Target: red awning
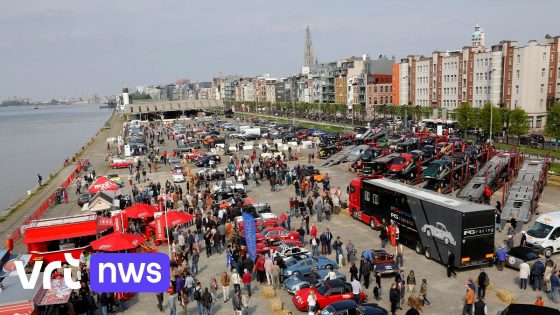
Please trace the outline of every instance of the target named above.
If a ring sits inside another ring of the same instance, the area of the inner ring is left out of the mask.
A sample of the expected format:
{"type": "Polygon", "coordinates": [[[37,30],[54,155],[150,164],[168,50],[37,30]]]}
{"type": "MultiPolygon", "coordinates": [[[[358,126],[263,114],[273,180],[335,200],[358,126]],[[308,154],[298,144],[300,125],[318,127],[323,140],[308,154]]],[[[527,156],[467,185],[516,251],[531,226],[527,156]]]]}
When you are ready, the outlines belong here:
{"type": "MultiPolygon", "coordinates": [[[[22,243],[26,244],[42,242],[72,238],[84,236],[95,235],[98,231],[99,233],[97,215],[93,214],[88,214],[86,215],[82,215],[32,221],[25,229],[24,236],[22,243]]],[[[100,230],[104,230],[107,228],[103,228],[100,230]]]]}
{"type": "Polygon", "coordinates": [[[89,193],[97,193],[101,191],[113,190],[118,190],[119,188],[117,184],[103,176],[101,176],[96,179],[88,189],[89,193]]]}
{"type": "Polygon", "coordinates": [[[150,226],[155,227],[159,224],[164,227],[168,226],[171,227],[178,225],[187,223],[194,219],[194,216],[188,213],[176,211],[167,211],[167,220],[165,214],[158,217],[153,221],[149,223],[150,226]]]}
{"type": "Polygon", "coordinates": [[[145,241],[146,237],[142,235],[123,233],[125,234],[115,233],[111,233],[92,242],[90,244],[94,250],[105,251],[115,251],[133,249],[137,247],[145,241]]]}

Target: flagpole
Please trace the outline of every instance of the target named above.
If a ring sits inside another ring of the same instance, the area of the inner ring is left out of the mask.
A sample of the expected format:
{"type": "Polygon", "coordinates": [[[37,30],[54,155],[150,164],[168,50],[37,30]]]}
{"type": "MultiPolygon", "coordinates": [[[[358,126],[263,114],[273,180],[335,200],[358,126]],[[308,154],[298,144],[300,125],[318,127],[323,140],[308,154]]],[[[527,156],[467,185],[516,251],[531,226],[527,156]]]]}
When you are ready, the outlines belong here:
{"type": "Polygon", "coordinates": [[[164,203],[164,215],[165,219],[166,231],[168,242],[168,253],[171,258],[171,247],[170,243],[169,230],[167,214],[167,194],[164,194],[164,199],[163,197],[164,203]]]}

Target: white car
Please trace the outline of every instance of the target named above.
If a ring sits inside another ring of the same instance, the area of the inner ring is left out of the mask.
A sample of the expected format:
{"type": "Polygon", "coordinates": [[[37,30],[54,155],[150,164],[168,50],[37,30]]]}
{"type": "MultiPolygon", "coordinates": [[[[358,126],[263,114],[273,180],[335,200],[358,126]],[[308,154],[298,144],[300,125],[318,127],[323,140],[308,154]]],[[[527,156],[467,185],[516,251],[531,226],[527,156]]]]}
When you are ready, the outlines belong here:
{"type": "Polygon", "coordinates": [[[173,174],[173,182],[176,183],[181,183],[185,181],[185,179],[184,175],[182,171],[174,171],[173,174]]]}

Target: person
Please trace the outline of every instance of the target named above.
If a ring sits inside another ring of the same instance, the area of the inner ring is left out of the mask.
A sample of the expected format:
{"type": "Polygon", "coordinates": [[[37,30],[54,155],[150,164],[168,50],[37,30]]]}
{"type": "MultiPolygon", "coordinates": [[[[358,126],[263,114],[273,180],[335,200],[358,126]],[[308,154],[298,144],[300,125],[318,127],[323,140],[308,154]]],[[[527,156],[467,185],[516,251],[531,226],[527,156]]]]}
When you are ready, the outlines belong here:
{"type": "Polygon", "coordinates": [[[453,268],[454,268],[455,259],[455,255],[449,250],[448,251],[448,255],[447,270],[447,274],[448,278],[450,278],[452,274],[455,278],[456,277],[456,273],[453,268]]]}
{"type": "Polygon", "coordinates": [[[169,294],[168,296],[169,312],[170,315],[176,315],[177,313],[176,304],[177,298],[174,290],[172,289],[171,288],[168,292],[169,294]]]}
{"type": "Polygon", "coordinates": [[[248,269],[245,269],[242,277],[242,281],[244,285],[244,289],[248,292],[249,298],[251,295],[251,284],[252,276],[248,269]]]}
{"type": "Polygon", "coordinates": [[[512,249],[514,246],[514,244],[513,235],[508,235],[505,241],[504,241],[506,245],[506,247],[508,251],[512,249]]]}
{"type": "Polygon", "coordinates": [[[403,254],[404,248],[403,250],[403,245],[399,242],[397,242],[396,251],[396,261],[399,265],[399,267],[403,267],[404,259],[403,254]]]}
{"type": "Polygon", "coordinates": [[[354,255],[354,245],[351,240],[348,240],[347,244],[346,244],[347,262],[350,263],[352,262],[354,255]]]}
{"type": "MultiPolygon", "coordinates": [[[[102,315],[108,315],[109,313],[108,309],[109,303],[109,299],[107,293],[104,292],[99,294],[98,302],[101,307],[102,315]]],[[[158,295],[158,309],[161,311],[159,312],[163,311],[163,308],[161,304],[163,301],[163,293],[160,293],[161,295],[161,303],[159,300],[159,293],[158,295]]]]}
{"type": "Polygon", "coordinates": [[[387,225],[385,219],[383,219],[381,226],[380,233],[380,237],[382,248],[385,248],[385,246],[387,242],[387,236],[388,238],[387,231],[387,225]]]}
{"type": "Polygon", "coordinates": [[[546,264],[544,275],[545,292],[548,293],[550,292],[551,288],[550,278],[552,274],[552,272],[555,266],[554,267],[554,262],[548,260],[546,264]]]}
{"type": "Polygon", "coordinates": [[[367,289],[369,288],[371,269],[371,265],[369,261],[361,261],[360,264],[360,270],[359,276],[363,278],[365,288],[367,289]]]}
{"type": "Polygon", "coordinates": [[[521,231],[521,237],[519,246],[524,247],[522,246],[526,246],[526,242],[527,236],[525,231],[521,231]]]}
{"type": "Polygon", "coordinates": [[[409,292],[409,295],[411,295],[415,294],[415,287],[416,283],[414,271],[412,270],[410,270],[409,275],[408,275],[406,280],[408,292],[409,292]]]}
{"type": "Polygon", "coordinates": [[[420,301],[421,300],[413,296],[409,296],[407,302],[410,307],[410,309],[404,314],[407,315],[420,315],[420,311],[422,310],[422,306],[420,301]]]}
{"type": "Polygon", "coordinates": [[[333,267],[332,266],[328,266],[328,270],[329,270],[327,277],[330,280],[335,280],[337,278],[336,274],[333,270],[333,267]]]}
{"type": "Polygon", "coordinates": [[[206,312],[206,315],[211,315],[211,311],[213,299],[212,296],[209,291],[208,287],[207,286],[204,290],[204,292],[202,295],[202,305],[204,308],[206,312]]]}
{"type": "Polygon", "coordinates": [[[422,306],[426,304],[427,302],[428,306],[429,307],[431,307],[432,306],[430,302],[427,298],[427,281],[426,279],[422,279],[422,281],[420,291],[420,295],[422,298],[422,306]]]}
{"type": "Polygon", "coordinates": [[[400,294],[397,288],[397,286],[395,282],[394,281],[391,285],[391,289],[389,291],[389,296],[391,307],[391,313],[392,315],[396,315],[397,305],[400,299],[400,294]]]}
{"type": "Polygon", "coordinates": [[[279,266],[277,261],[276,260],[273,262],[272,271],[272,284],[274,288],[275,289],[281,288],[280,287],[280,277],[281,271],[280,266],[279,266]]]}
{"type": "Polygon", "coordinates": [[[223,294],[223,300],[225,304],[229,299],[229,287],[231,278],[229,276],[227,272],[228,271],[224,271],[221,277],[221,282],[223,294]]]}
{"type": "Polygon", "coordinates": [[[544,306],[544,300],[543,300],[541,295],[538,295],[536,300],[535,303],[536,306],[544,306]]]}
{"type": "Polygon", "coordinates": [[[495,219],[495,229],[497,232],[501,232],[501,215],[502,213],[500,200],[496,202],[495,219]]]}
{"type": "Polygon", "coordinates": [[[193,297],[196,302],[197,300],[197,307],[199,315],[202,315],[203,313],[202,294],[202,290],[200,281],[198,281],[194,290],[193,297]]]}
{"type": "Polygon", "coordinates": [[[117,300],[119,307],[119,308],[121,311],[125,311],[127,309],[126,306],[125,301],[125,297],[123,292],[116,292],[115,295],[115,299],[117,300]]]}
{"type": "Polygon", "coordinates": [[[532,286],[533,290],[539,290],[539,292],[542,288],[542,284],[544,275],[545,267],[543,261],[539,258],[533,265],[531,268],[531,275],[533,279],[533,281],[532,286]]]}
{"type": "Polygon", "coordinates": [[[358,269],[355,263],[353,262],[352,261],[351,266],[349,270],[351,277],[359,278],[358,277],[358,269]]]}
{"type": "Polygon", "coordinates": [[[481,297],[485,297],[486,289],[489,284],[489,278],[487,274],[484,270],[485,269],[480,269],[480,272],[478,276],[478,296],[481,297]]]}
{"type": "Polygon", "coordinates": [[[472,309],[474,302],[475,297],[474,295],[474,291],[471,286],[468,283],[466,286],[465,284],[466,290],[466,292],[465,301],[462,314],[465,315],[471,315],[472,313],[472,309]]]}
{"type": "Polygon", "coordinates": [[[308,314],[311,315],[315,314],[316,306],[316,298],[315,294],[313,290],[310,290],[309,293],[307,300],[308,306],[308,314]]]}
{"type": "Polygon", "coordinates": [[[474,304],[474,315],[486,315],[488,311],[487,308],[487,307],[484,301],[484,297],[479,297],[477,301],[474,304]]]}
{"type": "Polygon", "coordinates": [[[356,277],[352,277],[351,285],[352,287],[352,291],[354,299],[357,304],[360,304],[360,294],[362,290],[361,285],[357,278],[356,277]]]}
{"type": "Polygon", "coordinates": [[[233,269],[232,275],[231,277],[231,281],[233,284],[235,293],[236,292],[240,292],[241,290],[241,278],[238,273],[237,270],[238,269],[233,269]]]}
{"type": "Polygon", "coordinates": [[[558,303],[557,296],[558,298],[558,293],[560,286],[560,279],[558,275],[558,270],[554,270],[550,278],[551,288],[550,294],[550,298],[554,303],[558,303]]]}
{"type": "Polygon", "coordinates": [[[42,186],[42,179],[43,179],[41,175],[39,174],[37,174],[38,181],[38,185],[41,186],[42,186]]]}
{"type": "Polygon", "coordinates": [[[519,267],[520,269],[519,268],[520,289],[522,289],[526,290],[527,286],[527,282],[530,275],[530,267],[526,260],[523,260],[519,267]]]}
{"type": "Polygon", "coordinates": [[[242,300],[241,297],[241,293],[237,291],[236,293],[235,291],[235,296],[233,297],[232,302],[233,309],[236,314],[237,315],[241,315],[243,310],[242,300]]]}
{"type": "Polygon", "coordinates": [[[507,252],[504,246],[503,245],[498,249],[497,258],[498,262],[497,266],[499,271],[503,271],[503,270],[505,266],[505,261],[507,254],[507,252]]]}
{"type": "Polygon", "coordinates": [[[373,289],[374,298],[378,301],[380,300],[380,289],[378,285],[376,284],[373,289]]]}
{"type": "Polygon", "coordinates": [[[246,290],[243,290],[242,297],[243,313],[244,315],[248,315],[249,313],[249,304],[250,296],[246,290]]]}

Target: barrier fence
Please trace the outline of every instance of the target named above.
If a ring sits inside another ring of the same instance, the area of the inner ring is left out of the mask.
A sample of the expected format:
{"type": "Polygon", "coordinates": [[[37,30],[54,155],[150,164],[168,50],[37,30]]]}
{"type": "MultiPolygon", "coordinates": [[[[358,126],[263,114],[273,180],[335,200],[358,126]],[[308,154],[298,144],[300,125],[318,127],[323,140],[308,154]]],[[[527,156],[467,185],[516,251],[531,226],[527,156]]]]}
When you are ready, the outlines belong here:
{"type": "MultiPolygon", "coordinates": [[[[38,220],[50,207],[56,203],[57,193],[58,195],[58,188],[54,193],[41,203],[41,204],[31,215],[27,217],[24,221],[17,229],[13,231],[10,237],[14,243],[18,242],[22,238],[21,227],[28,224],[34,220],[38,220]]],[[[79,173],[81,172],[84,166],[88,162],[85,160],[80,160],[76,168],[72,173],[59,187],[60,188],[67,189],[68,187],[79,173]]]]}

